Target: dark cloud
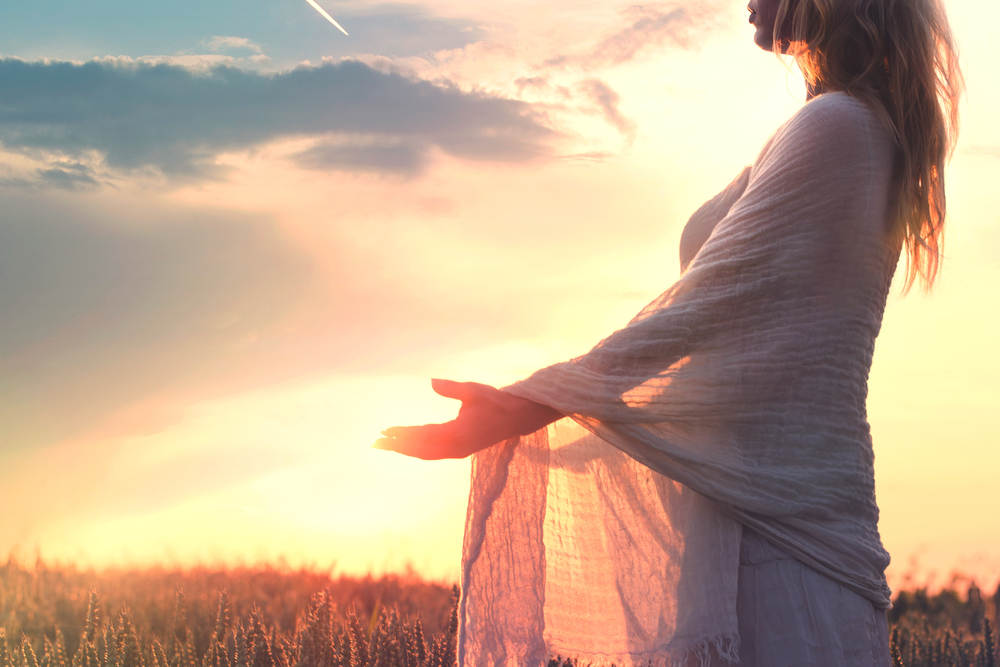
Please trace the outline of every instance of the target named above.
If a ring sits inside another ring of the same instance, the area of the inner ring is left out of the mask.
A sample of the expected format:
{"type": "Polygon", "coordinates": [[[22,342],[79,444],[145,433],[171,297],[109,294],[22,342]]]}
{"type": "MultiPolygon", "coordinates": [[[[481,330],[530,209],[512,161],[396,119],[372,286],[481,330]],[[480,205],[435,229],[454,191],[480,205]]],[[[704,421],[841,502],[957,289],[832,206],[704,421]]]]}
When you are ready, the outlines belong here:
{"type": "Polygon", "coordinates": [[[0,188],[11,189],[39,190],[47,188],[54,188],[70,191],[78,191],[91,190],[98,188],[102,183],[92,169],[87,165],[78,162],[55,160],[47,167],[34,169],[29,176],[21,176],[0,178],[0,188]]]}
{"type": "MultiPolygon", "coordinates": [[[[527,104],[377,70],[356,60],[296,69],[272,75],[222,66],[200,73],[176,66],[92,61],[84,64],[0,60],[0,141],[9,150],[28,152],[48,151],[73,158],[97,150],[108,167],[125,171],[153,167],[174,178],[210,177],[214,159],[220,152],[245,149],[279,138],[308,136],[375,137],[377,145],[407,145],[411,160],[417,164],[432,147],[458,157],[477,160],[521,161],[547,155],[554,133],[527,104]]],[[[388,171],[399,171],[400,151],[352,149],[332,153],[335,164],[349,169],[352,156],[360,169],[375,169],[385,157],[388,171]]],[[[42,175],[71,182],[74,172],[42,175]]],[[[321,162],[319,150],[312,163],[321,162]]]]}
{"type": "Polygon", "coordinates": [[[57,162],[49,168],[38,169],[36,175],[42,183],[55,187],[68,190],[93,189],[100,185],[100,183],[89,166],[80,163],[68,162],[57,162]]]}
{"type": "Polygon", "coordinates": [[[697,36],[712,25],[712,3],[695,7],[689,2],[686,6],[651,4],[633,5],[624,13],[628,25],[606,37],[584,53],[558,56],[545,62],[546,66],[577,66],[589,68],[621,64],[633,60],[646,50],[669,44],[683,48],[697,47],[697,36]]]}
{"type": "Polygon", "coordinates": [[[419,143],[398,141],[390,143],[345,143],[325,142],[292,156],[293,161],[301,167],[316,170],[369,171],[410,176],[422,170],[426,163],[427,146],[419,143]]]}

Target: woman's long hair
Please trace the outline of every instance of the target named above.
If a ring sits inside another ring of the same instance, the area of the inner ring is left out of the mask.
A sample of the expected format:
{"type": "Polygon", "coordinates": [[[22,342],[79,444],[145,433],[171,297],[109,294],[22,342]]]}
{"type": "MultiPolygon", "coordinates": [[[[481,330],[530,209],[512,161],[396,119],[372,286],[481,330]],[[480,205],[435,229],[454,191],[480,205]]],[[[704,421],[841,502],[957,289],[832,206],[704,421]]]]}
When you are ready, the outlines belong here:
{"type": "Polygon", "coordinates": [[[793,54],[810,88],[819,92],[840,90],[870,102],[893,132],[897,149],[891,230],[897,242],[906,244],[907,267],[903,292],[907,293],[918,275],[926,292],[933,285],[941,260],[946,204],[943,163],[952,152],[958,129],[958,99],[964,86],[955,47],[941,0],[780,0],[775,21],[774,52],[793,54]]]}

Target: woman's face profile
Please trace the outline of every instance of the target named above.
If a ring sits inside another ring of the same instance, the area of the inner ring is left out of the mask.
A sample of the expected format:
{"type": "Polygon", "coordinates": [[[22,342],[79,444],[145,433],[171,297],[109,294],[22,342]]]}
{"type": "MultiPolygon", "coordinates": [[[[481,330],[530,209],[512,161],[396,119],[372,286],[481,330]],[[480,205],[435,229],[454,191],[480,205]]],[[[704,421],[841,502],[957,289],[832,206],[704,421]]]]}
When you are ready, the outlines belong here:
{"type": "Polygon", "coordinates": [[[773,31],[779,0],[751,0],[746,8],[750,11],[749,22],[755,26],[754,42],[761,48],[768,51],[773,50],[773,31]]]}

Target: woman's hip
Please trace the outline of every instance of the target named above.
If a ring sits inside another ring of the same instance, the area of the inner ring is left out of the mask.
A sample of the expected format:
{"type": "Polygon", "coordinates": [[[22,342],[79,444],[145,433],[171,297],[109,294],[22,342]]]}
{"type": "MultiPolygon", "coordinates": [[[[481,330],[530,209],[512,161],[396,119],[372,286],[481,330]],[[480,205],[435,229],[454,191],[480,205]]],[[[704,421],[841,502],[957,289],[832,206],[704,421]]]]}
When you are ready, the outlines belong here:
{"type": "Polygon", "coordinates": [[[884,667],[891,664],[886,610],[876,608],[869,600],[793,558],[744,525],[741,541],[737,606],[741,647],[741,665],[762,667],[848,665],[884,667]]]}

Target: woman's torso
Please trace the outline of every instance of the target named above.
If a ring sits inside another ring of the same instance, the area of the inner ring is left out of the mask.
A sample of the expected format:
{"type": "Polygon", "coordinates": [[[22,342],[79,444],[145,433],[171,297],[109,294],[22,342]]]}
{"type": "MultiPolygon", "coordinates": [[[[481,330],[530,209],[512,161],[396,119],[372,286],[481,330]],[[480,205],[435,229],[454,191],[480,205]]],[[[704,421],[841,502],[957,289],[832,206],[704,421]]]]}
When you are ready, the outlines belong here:
{"type": "MultiPolygon", "coordinates": [[[[816,322],[800,328],[794,336],[784,336],[780,344],[768,339],[765,343],[780,350],[771,358],[786,360],[815,358],[820,361],[803,368],[788,361],[785,369],[770,372],[780,380],[769,394],[755,393],[744,400],[759,403],[758,413],[783,419],[781,410],[811,412],[804,422],[815,421],[817,430],[796,437],[803,444],[799,450],[757,448],[753,453],[759,474],[779,478],[790,467],[812,467],[818,449],[830,445],[830,437],[837,438],[836,456],[843,461],[828,472],[843,477],[844,487],[870,500],[849,505],[856,524],[863,523],[870,549],[865,562],[888,561],[888,554],[881,548],[877,528],[878,511],[874,502],[874,476],[871,469],[872,446],[866,413],[867,377],[889,286],[901,251],[887,228],[891,166],[893,158],[892,139],[874,112],[858,100],[839,92],[816,97],[810,104],[822,103],[827,111],[845,114],[864,128],[868,141],[868,164],[839,163],[826,165],[832,179],[842,170],[870,170],[866,206],[857,206],[848,233],[838,229],[829,236],[842,247],[853,246],[849,255],[860,263],[856,268],[833,260],[836,251],[832,249],[808,280],[817,286],[803,290],[811,304],[819,303],[816,322]],[[819,341],[826,341],[822,358],[813,354],[819,341]],[[858,241],[844,239],[851,233],[858,233],[858,241]],[[833,340],[830,332],[840,332],[833,340]]],[[[682,231],[679,250],[682,272],[686,271],[708,239],[754,180],[749,166],[693,214],[682,231]]],[[[737,517],[745,527],[748,520],[768,535],[770,549],[777,543],[790,545],[780,551],[784,557],[799,557],[799,563],[811,563],[813,572],[823,570],[817,559],[809,559],[811,548],[803,546],[800,554],[792,546],[801,531],[793,526],[776,528],[775,516],[757,517],[750,510],[737,517]]],[[[781,424],[772,420],[740,422],[736,439],[761,443],[786,437],[781,424]]],[[[814,516],[811,521],[838,523],[837,508],[831,506],[826,516],[814,516]]],[[[869,587],[864,594],[887,605],[886,585],[878,595],[869,587]]],[[[828,567],[824,573],[846,583],[850,576],[828,567]]],[[[790,497],[786,508],[789,518],[795,515],[796,498],[790,497]]],[[[814,221],[804,217],[795,224],[810,224],[814,221]]]]}

